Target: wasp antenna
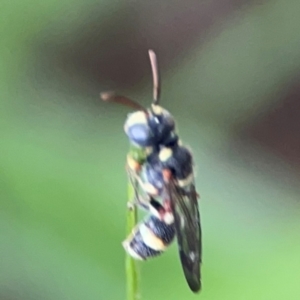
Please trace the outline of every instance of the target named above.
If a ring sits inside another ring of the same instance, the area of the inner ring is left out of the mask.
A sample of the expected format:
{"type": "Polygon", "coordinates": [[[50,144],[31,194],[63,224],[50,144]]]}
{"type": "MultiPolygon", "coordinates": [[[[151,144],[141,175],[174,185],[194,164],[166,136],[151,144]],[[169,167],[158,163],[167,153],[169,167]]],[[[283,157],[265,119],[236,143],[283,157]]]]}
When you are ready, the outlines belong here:
{"type": "Polygon", "coordinates": [[[153,104],[155,104],[155,105],[159,103],[160,91],[160,81],[158,69],[157,59],[156,55],[154,51],[150,49],[149,52],[148,50],[150,60],[153,78],[153,104]]]}
{"type": "Polygon", "coordinates": [[[118,95],[115,92],[111,91],[106,91],[108,92],[104,92],[100,93],[100,97],[103,101],[108,102],[113,102],[129,107],[139,110],[146,111],[146,109],[142,106],[133,100],[124,96],[118,95]]]}

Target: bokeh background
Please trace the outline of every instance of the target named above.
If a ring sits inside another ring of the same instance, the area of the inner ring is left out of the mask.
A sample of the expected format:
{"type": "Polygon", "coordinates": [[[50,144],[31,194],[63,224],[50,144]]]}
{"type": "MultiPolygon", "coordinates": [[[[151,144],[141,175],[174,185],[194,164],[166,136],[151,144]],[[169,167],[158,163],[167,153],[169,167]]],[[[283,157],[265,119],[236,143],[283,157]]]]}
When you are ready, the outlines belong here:
{"type": "Polygon", "coordinates": [[[151,102],[152,80],[147,50],[152,47],[158,54],[163,86],[162,104],[176,116],[181,137],[193,149],[197,166],[197,186],[201,196],[200,202],[203,232],[203,291],[197,297],[189,291],[182,273],[175,244],[161,257],[140,265],[142,299],[192,299],[227,300],[277,299],[300,300],[300,206],[299,198],[300,168],[300,2],[296,0],[233,0],[174,1],[54,0],[1,1],[0,8],[0,292],[0,300],[125,299],[124,253],[120,243],[125,238],[126,176],[124,166],[128,143],[123,131],[123,124],[129,109],[115,105],[102,103],[99,99],[99,91],[116,90],[131,97],[146,106],[151,102]]]}

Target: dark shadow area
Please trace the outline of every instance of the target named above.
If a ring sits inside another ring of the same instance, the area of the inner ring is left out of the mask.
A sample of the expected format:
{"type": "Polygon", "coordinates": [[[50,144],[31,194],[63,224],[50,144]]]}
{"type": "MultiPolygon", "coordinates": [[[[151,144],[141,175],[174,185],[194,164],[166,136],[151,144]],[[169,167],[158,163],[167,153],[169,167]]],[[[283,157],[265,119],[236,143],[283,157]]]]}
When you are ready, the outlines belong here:
{"type": "Polygon", "coordinates": [[[295,80],[290,83],[290,88],[287,88],[287,92],[267,111],[263,114],[259,114],[259,117],[253,118],[252,122],[236,130],[229,148],[223,154],[230,158],[231,162],[256,173],[265,174],[272,177],[280,186],[285,187],[289,186],[300,190],[300,128],[300,84],[298,75],[295,80]]]}
{"type": "Polygon", "coordinates": [[[271,152],[277,155],[286,162],[299,169],[300,167],[300,86],[299,75],[296,81],[292,83],[288,93],[269,111],[243,132],[244,137],[266,148],[266,150],[271,152]]]}
{"type": "Polygon", "coordinates": [[[59,33],[50,31],[42,34],[36,42],[36,60],[39,70],[34,72],[36,77],[42,76],[38,81],[54,78],[63,73],[70,85],[69,87],[84,95],[98,93],[100,84],[105,86],[109,89],[127,89],[140,84],[146,78],[151,83],[151,73],[147,55],[147,51],[150,47],[157,52],[159,59],[159,64],[162,71],[166,70],[177,60],[182,60],[193,46],[201,44],[206,40],[214,37],[216,33],[211,31],[212,27],[222,30],[222,22],[235,11],[241,12],[245,5],[256,3],[256,1],[242,0],[226,0],[222,1],[214,0],[205,2],[188,0],[180,2],[167,2],[151,1],[129,2],[119,7],[114,11],[108,11],[103,19],[102,7],[94,7],[93,11],[83,12],[79,25],[64,33],[63,27],[59,33]],[[48,75],[43,80],[45,69],[48,75]]]}

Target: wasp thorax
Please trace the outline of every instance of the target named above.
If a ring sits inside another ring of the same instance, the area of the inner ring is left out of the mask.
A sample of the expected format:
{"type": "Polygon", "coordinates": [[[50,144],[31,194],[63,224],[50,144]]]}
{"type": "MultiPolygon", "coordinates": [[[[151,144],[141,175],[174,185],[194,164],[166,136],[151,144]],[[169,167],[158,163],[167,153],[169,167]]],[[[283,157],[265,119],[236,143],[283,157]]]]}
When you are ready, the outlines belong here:
{"type": "Polygon", "coordinates": [[[163,148],[159,154],[159,158],[163,168],[167,169],[172,170],[173,175],[177,178],[178,181],[183,181],[180,183],[184,186],[191,183],[193,179],[193,166],[192,155],[190,151],[185,147],[177,144],[173,147],[169,148],[163,148]]]}

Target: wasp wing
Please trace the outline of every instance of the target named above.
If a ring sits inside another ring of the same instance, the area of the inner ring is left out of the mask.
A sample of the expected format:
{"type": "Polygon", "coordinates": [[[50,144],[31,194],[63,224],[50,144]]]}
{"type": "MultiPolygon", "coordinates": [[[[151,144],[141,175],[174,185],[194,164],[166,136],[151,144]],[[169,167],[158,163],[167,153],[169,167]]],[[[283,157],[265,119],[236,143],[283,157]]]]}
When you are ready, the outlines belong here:
{"type": "Polygon", "coordinates": [[[201,230],[200,223],[200,216],[198,207],[197,194],[194,184],[191,184],[188,189],[184,189],[178,186],[175,180],[171,179],[167,185],[167,191],[170,201],[172,212],[173,212],[180,258],[185,277],[190,288],[194,292],[198,292],[201,288],[201,277],[200,268],[202,252],[201,230]]]}

